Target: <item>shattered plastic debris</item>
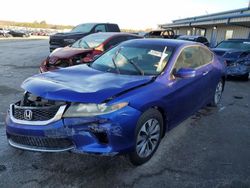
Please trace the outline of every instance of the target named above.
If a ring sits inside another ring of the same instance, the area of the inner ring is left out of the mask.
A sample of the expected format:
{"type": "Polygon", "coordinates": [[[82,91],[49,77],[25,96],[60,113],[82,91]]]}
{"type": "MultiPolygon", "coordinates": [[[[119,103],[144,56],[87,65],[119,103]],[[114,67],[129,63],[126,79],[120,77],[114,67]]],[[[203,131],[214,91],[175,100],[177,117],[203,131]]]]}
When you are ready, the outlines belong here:
{"type": "Polygon", "coordinates": [[[227,107],[224,106],[220,107],[219,112],[223,111],[223,110],[227,107]]]}

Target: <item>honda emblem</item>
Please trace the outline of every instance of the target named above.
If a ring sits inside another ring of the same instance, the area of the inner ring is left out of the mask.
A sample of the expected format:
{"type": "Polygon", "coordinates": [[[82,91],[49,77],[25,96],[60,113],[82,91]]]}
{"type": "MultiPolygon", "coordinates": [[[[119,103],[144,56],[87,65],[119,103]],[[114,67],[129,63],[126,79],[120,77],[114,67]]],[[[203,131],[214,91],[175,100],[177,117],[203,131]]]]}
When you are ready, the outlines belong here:
{"type": "Polygon", "coordinates": [[[28,121],[32,120],[32,111],[30,110],[25,110],[24,113],[24,119],[26,120],[30,120],[28,121]]]}

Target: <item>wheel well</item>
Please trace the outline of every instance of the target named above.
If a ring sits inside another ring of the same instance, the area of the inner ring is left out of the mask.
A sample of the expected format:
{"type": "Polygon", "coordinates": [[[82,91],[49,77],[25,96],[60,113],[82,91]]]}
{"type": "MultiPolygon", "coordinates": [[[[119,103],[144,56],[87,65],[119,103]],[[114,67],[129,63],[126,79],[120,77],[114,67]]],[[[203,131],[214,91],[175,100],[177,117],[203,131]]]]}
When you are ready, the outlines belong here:
{"type": "Polygon", "coordinates": [[[157,110],[161,113],[163,120],[163,133],[162,137],[164,137],[168,128],[167,121],[167,114],[162,108],[157,106],[155,106],[151,107],[157,110]]]}
{"type": "Polygon", "coordinates": [[[221,80],[222,78],[223,88],[223,92],[224,90],[225,83],[226,79],[226,76],[222,76],[221,80]]]}

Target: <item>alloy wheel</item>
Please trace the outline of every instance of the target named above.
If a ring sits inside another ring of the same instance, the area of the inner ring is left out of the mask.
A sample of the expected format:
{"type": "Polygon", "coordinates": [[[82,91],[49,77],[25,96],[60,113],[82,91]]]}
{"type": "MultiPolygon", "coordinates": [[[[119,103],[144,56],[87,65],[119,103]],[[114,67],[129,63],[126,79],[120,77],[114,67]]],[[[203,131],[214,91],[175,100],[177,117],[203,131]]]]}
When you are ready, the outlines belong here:
{"type": "Polygon", "coordinates": [[[139,131],[137,136],[136,151],[139,157],[140,156],[141,158],[145,158],[149,156],[154,150],[157,146],[160,139],[160,124],[158,120],[154,119],[149,119],[144,123],[139,131]]]}

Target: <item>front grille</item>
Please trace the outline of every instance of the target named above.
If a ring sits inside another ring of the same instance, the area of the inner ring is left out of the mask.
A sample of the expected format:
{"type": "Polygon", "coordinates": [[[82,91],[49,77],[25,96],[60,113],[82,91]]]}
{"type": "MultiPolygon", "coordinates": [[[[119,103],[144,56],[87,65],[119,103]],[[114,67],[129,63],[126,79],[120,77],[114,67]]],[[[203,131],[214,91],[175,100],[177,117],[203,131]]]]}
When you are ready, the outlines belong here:
{"type": "Polygon", "coordinates": [[[13,135],[7,134],[8,138],[15,143],[27,146],[49,149],[62,149],[72,147],[74,144],[69,139],[65,138],[55,138],[37,137],[25,136],[13,135]]]}
{"type": "Polygon", "coordinates": [[[50,44],[53,45],[63,45],[64,43],[63,39],[59,39],[53,38],[50,40],[50,44]]]}
{"type": "Polygon", "coordinates": [[[53,118],[57,112],[60,106],[41,107],[31,108],[33,107],[28,108],[28,107],[23,108],[19,106],[15,105],[14,106],[12,110],[13,110],[13,116],[17,119],[21,120],[38,121],[45,121],[53,118]],[[26,110],[30,110],[32,114],[30,119],[27,119],[25,116],[25,112],[26,110]]]}

